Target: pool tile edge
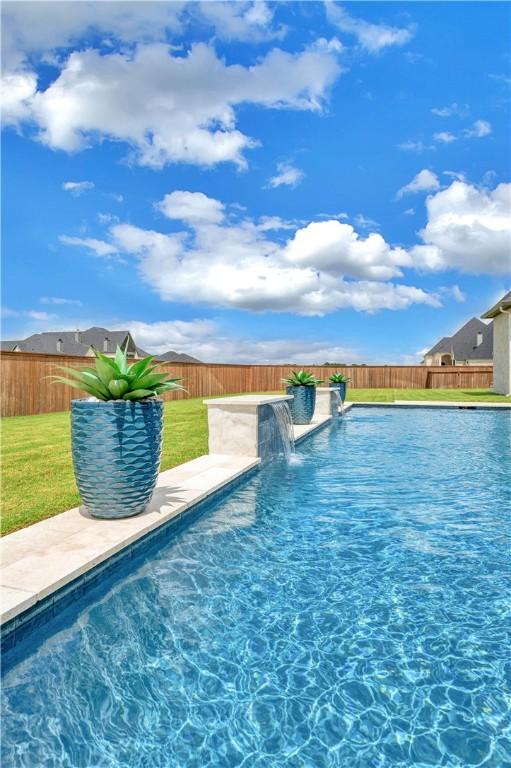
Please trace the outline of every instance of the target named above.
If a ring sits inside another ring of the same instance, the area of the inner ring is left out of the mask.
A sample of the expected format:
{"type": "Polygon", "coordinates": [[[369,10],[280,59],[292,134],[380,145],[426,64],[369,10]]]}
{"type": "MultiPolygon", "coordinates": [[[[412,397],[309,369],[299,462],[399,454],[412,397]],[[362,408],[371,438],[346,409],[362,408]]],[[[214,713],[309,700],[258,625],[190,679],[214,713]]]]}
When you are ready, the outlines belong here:
{"type": "Polygon", "coordinates": [[[141,515],[121,520],[94,520],[78,507],[3,537],[0,544],[4,551],[13,546],[18,549],[19,557],[9,557],[9,564],[0,566],[0,591],[2,636],[9,634],[22,614],[30,614],[29,619],[51,605],[54,596],[75,585],[92,571],[121,557],[133,546],[194,507],[218,494],[259,466],[261,459],[213,454],[161,473],[155,493],[146,511],[141,515]],[[187,475],[187,465],[193,463],[192,472],[187,475]],[[38,548],[38,538],[44,542],[38,548]],[[59,531],[59,517],[63,524],[59,531]],[[71,516],[73,525],[69,525],[71,516]]]}

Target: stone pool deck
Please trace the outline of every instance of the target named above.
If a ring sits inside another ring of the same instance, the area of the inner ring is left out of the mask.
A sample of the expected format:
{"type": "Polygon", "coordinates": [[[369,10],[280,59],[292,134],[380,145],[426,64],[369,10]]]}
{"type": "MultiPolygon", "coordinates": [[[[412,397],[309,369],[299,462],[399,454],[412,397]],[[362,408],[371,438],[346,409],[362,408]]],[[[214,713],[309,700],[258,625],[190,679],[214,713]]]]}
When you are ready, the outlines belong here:
{"type": "MultiPolygon", "coordinates": [[[[46,604],[50,596],[78,579],[171,520],[180,516],[192,507],[233,482],[260,464],[260,458],[221,454],[209,454],[160,473],[156,489],[151,501],[144,513],[133,517],[116,520],[101,520],[93,518],[82,508],[77,507],[0,538],[0,624],[10,622],[39,603],[46,604]]],[[[330,421],[331,417],[314,418],[310,425],[294,427],[296,443],[317,431],[330,421]]]]}

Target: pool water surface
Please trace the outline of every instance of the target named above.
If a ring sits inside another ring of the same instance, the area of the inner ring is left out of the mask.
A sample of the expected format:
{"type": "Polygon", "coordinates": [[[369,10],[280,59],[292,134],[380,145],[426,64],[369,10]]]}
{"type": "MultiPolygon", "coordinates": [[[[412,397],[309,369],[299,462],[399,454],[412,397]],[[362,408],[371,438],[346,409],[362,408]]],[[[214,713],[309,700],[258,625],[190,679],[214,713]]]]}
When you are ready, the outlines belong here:
{"type": "Polygon", "coordinates": [[[227,497],[178,524],[171,539],[133,561],[5,654],[2,699],[2,765],[14,768],[274,768],[404,768],[409,766],[492,767],[511,766],[511,417],[508,412],[357,408],[301,445],[289,464],[274,459],[227,497]]]}

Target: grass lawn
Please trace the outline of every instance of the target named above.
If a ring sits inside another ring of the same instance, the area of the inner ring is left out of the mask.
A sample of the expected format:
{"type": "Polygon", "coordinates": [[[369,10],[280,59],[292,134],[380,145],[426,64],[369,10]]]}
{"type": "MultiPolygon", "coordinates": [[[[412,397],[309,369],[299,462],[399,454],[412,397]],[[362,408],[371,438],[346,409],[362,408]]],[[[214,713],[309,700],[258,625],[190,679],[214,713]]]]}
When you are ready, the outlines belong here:
{"type": "Polygon", "coordinates": [[[391,388],[383,389],[354,389],[348,388],[347,399],[354,402],[368,401],[379,402],[390,402],[397,400],[460,401],[477,403],[478,402],[504,402],[511,403],[511,396],[494,395],[488,389],[395,389],[391,388]]]}
{"type": "MultiPolygon", "coordinates": [[[[70,451],[69,412],[7,418],[2,420],[2,534],[9,533],[77,505],[79,500],[74,481],[70,451]]],[[[207,452],[207,414],[201,398],[165,403],[165,424],[162,469],[166,469],[192,459],[207,452]]],[[[494,401],[511,402],[511,397],[494,396],[487,390],[415,390],[393,389],[349,389],[348,398],[353,401],[434,400],[494,401]]]]}

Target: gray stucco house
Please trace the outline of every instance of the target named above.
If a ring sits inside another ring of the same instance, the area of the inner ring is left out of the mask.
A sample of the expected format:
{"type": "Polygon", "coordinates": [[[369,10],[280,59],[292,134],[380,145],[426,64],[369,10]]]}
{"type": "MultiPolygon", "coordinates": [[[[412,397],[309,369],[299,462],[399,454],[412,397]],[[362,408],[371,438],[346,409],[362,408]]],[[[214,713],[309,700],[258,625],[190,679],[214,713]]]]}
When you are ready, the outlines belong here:
{"type": "Polygon", "coordinates": [[[427,366],[462,365],[491,365],[493,360],[493,323],[485,323],[474,316],[452,336],[443,338],[428,351],[424,356],[423,364],[427,366]]]}

